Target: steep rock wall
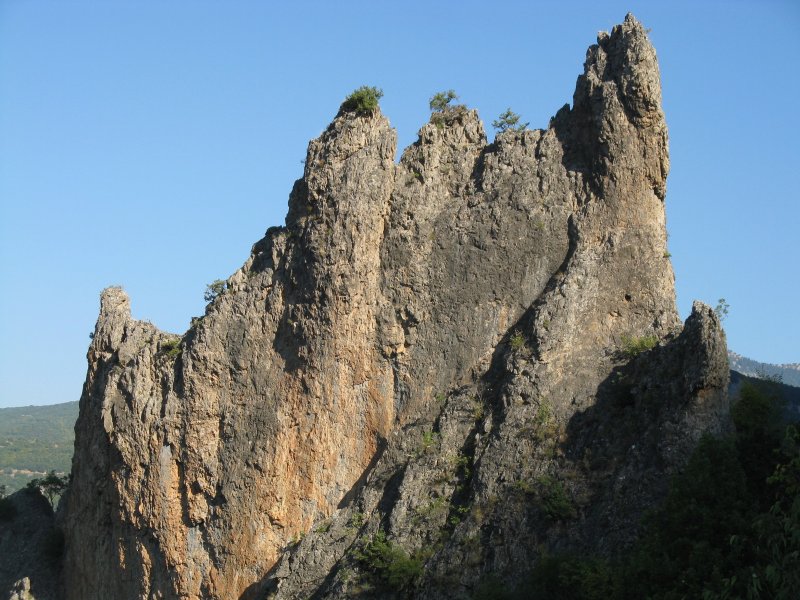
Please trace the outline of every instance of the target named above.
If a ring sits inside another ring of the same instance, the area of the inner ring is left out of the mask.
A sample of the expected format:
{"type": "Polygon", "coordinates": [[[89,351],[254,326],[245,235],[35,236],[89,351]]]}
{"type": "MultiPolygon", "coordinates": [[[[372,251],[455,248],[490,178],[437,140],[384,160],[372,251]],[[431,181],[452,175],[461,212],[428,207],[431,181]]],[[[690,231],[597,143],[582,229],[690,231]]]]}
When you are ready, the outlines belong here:
{"type": "MultiPolygon", "coordinates": [[[[180,339],[131,318],[127,296],[118,288],[103,292],[76,433],[73,479],[63,521],[66,537],[64,580],[67,598],[247,598],[274,589],[281,597],[346,596],[360,583],[346,575],[360,569],[351,552],[360,537],[383,529],[411,553],[426,549],[429,579],[420,583],[418,594],[464,595],[482,572],[501,571],[534,559],[538,543],[592,545],[604,519],[635,528],[635,517],[660,488],[641,484],[625,517],[591,508],[612,506],[625,490],[613,485],[620,475],[663,474],[676,466],[700,431],[720,426],[725,387],[716,367],[725,342],[714,316],[700,306],[682,334],[675,307],[672,268],[667,258],[663,200],[669,159],[656,58],[642,28],[631,16],[590,48],[571,108],[561,109],[546,130],[505,132],[489,145],[476,112],[458,107],[437,115],[395,165],[396,136],[384,116],[342,112],[309,148],[304,175],[291,192],[286,228],[272,228],[198,322],[180,339]],[[544,476],[570,472],[569,492],[581,500],[569,525],[554,525],[513,495],[544,476]],[[619,455],[627,436],[587,438],[587,431],[606,431],[608,415],[621,411],[625,423],[654,416],[646,437],[653,448],[634,461],[619,455]],[[620,357],[624,337],[655,336],[663,345],[637,363],[620,357]],[[439,589],[467,558],[477,566],[455,586],[439,589]],[[603,468],[578,469],[593,457],[604,455],[603,468]],[[696,360],[705,367],[683,377],[678,370],[696,360]],[[674,410],[652,410],[670,391],[674,410]],[[622,392],[613,377],[631,369],[622,392]],[[669,364],[679,384],[657,374],[669,364]],[[310,531],[299,547],[290,543],[310,531]]],[[[626,542],[610,536],[608,549],[626,542]]]]}

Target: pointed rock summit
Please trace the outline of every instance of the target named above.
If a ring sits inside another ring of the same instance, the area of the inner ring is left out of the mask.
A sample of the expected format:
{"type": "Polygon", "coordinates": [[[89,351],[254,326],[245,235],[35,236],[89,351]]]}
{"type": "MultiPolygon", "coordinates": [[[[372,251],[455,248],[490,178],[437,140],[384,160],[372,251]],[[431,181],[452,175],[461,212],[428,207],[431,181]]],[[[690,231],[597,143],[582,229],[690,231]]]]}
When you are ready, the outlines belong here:
{"type": "Polygon", "coordinates": [[[417,565],[411,598],[468,598],[487,572],[512,580],[550,548],[611,553],[634,539],[639,516],[664,494],[668,474],[682,465],[699,435],[725,427],[727,374],[725,338],[713,312],[699,304],[683,327],[675,306],[673,271],[666,250],[664,201],[669,160],[656,55],[641,25],[630,15],[589,49],[571,106],[562,107],[547,129],[503,132],[489,144],[476,111],[456,106],[430,121],[396,164],[396,134],[380,111],[340,112],[323,134],[309,144],[304,174],[291,191],[286,227],[272,227],[191,328],[179,338],[131,318],[128,297],[117,287],[103,292],[80,409],[71,484],[60,519],[65,535],[63,582],[69,600],[148,599],[346,598],[365,588],[362,540],[382,539],[417,565]],[[523,497],[542,477],[557,482],[572,501],[556,521],[523,497]]]}

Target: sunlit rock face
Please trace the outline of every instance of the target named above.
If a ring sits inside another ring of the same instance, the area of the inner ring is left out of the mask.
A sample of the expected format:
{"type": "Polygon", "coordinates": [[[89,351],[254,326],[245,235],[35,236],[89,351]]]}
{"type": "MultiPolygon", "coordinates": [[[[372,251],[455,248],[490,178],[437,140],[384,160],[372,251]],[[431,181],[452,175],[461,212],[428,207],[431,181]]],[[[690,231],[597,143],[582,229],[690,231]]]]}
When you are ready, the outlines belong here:
{"type": "Polygon", "coordinates": [[[395,164],[396,134],[379,110],[365,115],[341,111],[323,134],[309,144],[304,174],[291,191],[286,227],[271,228],[200,319],[180,338],[131,318],[128,297],[117,287],[103,292],[76,432],[73,480],[61,520],[66,535],[63,581],[67,599],[254,598],[348,597],[366,592],[353,549],[379,530],[426,567],[408,595],[466,598],[484,573],[509,574],[531,566],[545,548],[570,548],[610,552],[634,538],[639,515],[663,494],[667,474],[681,464],[701,432],[725,427],[727,371],[725,339],[712,310],[698,304],[684,327],[676,313],[673,270],[667,256],[664,202],[669,158],[656,55],[641,25],[630,15],[589,49],[571,107],[561,108],[546,130],[506,131],[489,145],[477,112],[457,106],[436,114],[395,164]],[[555,481],[570,503],[556,519],[533,501],[542,482],[555,481]]]}

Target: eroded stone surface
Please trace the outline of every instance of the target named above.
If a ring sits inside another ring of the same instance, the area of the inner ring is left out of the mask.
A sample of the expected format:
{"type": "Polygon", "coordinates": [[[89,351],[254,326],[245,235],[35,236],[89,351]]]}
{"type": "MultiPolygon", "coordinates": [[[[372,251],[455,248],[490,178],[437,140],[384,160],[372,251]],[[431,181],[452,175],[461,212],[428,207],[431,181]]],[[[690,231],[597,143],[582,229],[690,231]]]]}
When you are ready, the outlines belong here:
{"type": "Polygon", "coordinates": [[[431,120],[395,165],[396,135],[383,115],[339,114],[323,134],[309,144],[304,176],[291,191],[286,227],[271,229],[200,320],[181,339],[131,318],[126,293],[113,287],[103,293],[77,429],[73,478],[63,523],[67,542],[64,575],[67,598],[259,598],[270,590],[282,598],[347,596],[363,588],[363,570],[352,550],[380,528],[407,551],[425,557],[426,571],[415,592],[419,597],[466,597],[484,573],[512,573],[535,560],[542,547],[614,551],[635,536],[637,515],[663,492],[664,476],[680,465],[700,433],[724,423],[727,368],[724,337],[712,311],[699,305],[682,330],[675,307],[672,267],[667,257],[664,206],[668,153],[656,57],[640,24],[630,17],[590,48],[571,108],[562,108],[546,130],[505,132],[489,145],[477,113],[460,107],[431,120]],[[570,498],[570,512],[554,520],[535,500],[553,479],[570,498]],[[621,354],[625,340],[647,336],[659,341],[658,347],[633,359],[621,354]]]}
{"type": "Polygon", "coordinates": [[[4,505],[0,514],[0,599],[5,600],[56,600],[59,596],[59,571],[62,539],[59,530],[55,527],[54,516],[50,503],[38,490],[24,488],[3,499],[4,505]]]}

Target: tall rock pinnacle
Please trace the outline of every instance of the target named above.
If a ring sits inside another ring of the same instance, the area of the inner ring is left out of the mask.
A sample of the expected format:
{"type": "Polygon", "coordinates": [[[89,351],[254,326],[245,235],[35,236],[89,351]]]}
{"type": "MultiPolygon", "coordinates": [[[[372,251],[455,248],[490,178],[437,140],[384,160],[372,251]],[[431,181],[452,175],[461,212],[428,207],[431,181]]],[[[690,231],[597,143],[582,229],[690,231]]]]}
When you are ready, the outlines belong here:
{"type": "Polygon", "coordinates": [[[630,15],[589,49],[571,107],[561,109],[545,130],[504,131],[489,145],[476,111],[457,106],[433,117],[395,164],[396,134],[378,108],[368,115],[340,112],[322,135],[309,143],[304,174],[291,191],[286,227],[271,228],[193,326],[180,338],[131,318],[126,293],[113,287],[103,293],[76,433],[73,481],[66,499],[64,583],[67,599],[212,599],[348,597],[359,583],[347,574],[359,568],[353,550],[361,538],[383,530],[400,547],[426,560],[416,597],[468,597],[478,575],[535,561],[541,545],[556,544],[556,532],[543,516],[514,502],[525,482],[569,472],[568,491],[596,502],[578,507],[561,530],[574,548],[610,549],[629,540],[622,534],[599,535],[604,522],[635,535],[635,519],[663,490],[663,484],[638,477],[641,472],[662,476],[678,466],[701,432],[721,427],[725,410],[725,339],[713,314],[700,305],[682,330],[675,306],[672,268],[667,257],[664,203],[669,159],[656,56],[641,25],[630,15]],[[641,451],[624,454],[631,441],[608,421],[617,409],[616,374],[624,371],[633,400],[625,419],[641,425],[641,451]],[[619,350],[631,338],[652,339],[653,350],[633,360],[619,350]],[[606,470],[585,470],[590,452],[609,454],[606,470]],[[690,364],[701,365],[676,384],[662,374],[690,364]],[[464,560],[476,567],[463,574],[464,560]]]}

